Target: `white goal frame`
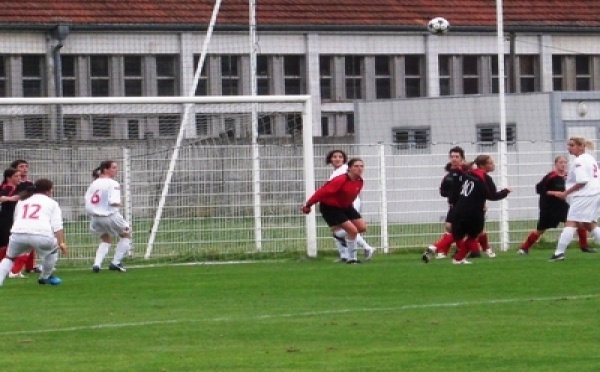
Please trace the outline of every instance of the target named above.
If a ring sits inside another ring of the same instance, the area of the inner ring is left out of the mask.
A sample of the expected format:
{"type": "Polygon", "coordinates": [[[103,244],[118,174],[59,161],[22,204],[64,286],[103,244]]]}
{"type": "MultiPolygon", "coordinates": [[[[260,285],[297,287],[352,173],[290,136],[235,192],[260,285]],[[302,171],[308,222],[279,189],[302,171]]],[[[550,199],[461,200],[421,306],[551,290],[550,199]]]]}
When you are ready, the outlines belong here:
{"type": "MultiPolygon", "coordinates": [[[[314,193],[315,187],[314,153],[313,144],[313,126],[312,103],[310,95],[273,95],[268,96],[182,96],[160,97],[156,96],[136,97],[96,97],[0,98],[0,112],[10,113],[10,106],[37,105],[80,105],[135,104],[180,104],[188,106],[192,104],[249,104],[248,113],[253,113],[256,108],[256,104],[281,103],[302,103],[302,135],[304,182],[306,199],[314,193]]],[[[152,228],[146,247],[144,257],[147,259],[151,257],[166,198],[177,162],[181,141],[179,138],[173,149],[173,154],[161,193],[161,198],[156,210],[152,228]]],[[[317,234],[315,213],[311,212],[306,218],[306,252],[308,257],[317,257],[317,234]]],[[[254,218],[255,245],[259,252],[262,243],[261,224],[261,207],[255,203],[260,203],[260,188],[256,187],[253,192],[255,193],[254,218]]],[[[253,162],[254,173],[253,184],[256,185],[260,183],[260,173],[258,169],[260,159],[256,158],[253,162]]],[[[258,154],[258,144],[253,140],[253,154],[258,154]]],[[[182,121],[182,126],[189,125],[186,121],[182,121]]],[[[128,174],[123,175],[128,180],[128,174]]],[[[186,131],[180,129],[181,134],[186,131]]],[[[123,170],[127,172],[127,165],[123,170]]],[[[286,112],[284,109],[277,112],[286,112]]],[[[301,205],[298,208],[299,214],[301,205]]],[[[128,210],[132,206],[127,206],[128,210]]]]}

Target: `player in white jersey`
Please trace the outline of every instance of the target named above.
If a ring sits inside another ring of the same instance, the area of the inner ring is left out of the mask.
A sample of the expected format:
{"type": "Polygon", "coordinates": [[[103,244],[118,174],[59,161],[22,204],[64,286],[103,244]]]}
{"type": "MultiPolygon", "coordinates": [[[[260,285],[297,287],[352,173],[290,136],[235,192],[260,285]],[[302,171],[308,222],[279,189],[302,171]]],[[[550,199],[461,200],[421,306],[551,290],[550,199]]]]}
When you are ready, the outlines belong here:
{"type": "Polygon", "coordinates": [[[92,270],[93,272],[98,273],[101,268],[103,260],[108,253],[112,242],[112,237],[119,237],[113,259],[109,266],[109,270],[124,272],[126,271],[121,262],[125,254],[129,251],[131,242],[131,230],[129,225],[120,213],[119,208],[121,205],[121,193],[119,183],[114,179],[117,175],[118,169],[117,163],[111,160],[107,160],[102,162],[100,166],[94,170],[93,175],[95,179],[88,188],[85,195],[85,207],[86,213],[91,217],[90,230],[93,234],[101,237],[101,242],[97,250],[92,270]]]}
{"type": "Polygon", "coordinates": [[[64,254],[68,253],[63,230],[62,212],[57,202],[50,197],[53,190],[53,183],[47,179],[38,179],[30,191],[16,204],[14,222],[12,227],[6,256],[0,263],[0,287],[13,265],[13,261],[19,256],[28,253],[32,248],[36,250],[42,261],[42,271],[38,280],[39,284],[59,285],[63,280],[52,275],[58,258],[58,249],[64,254]]]}
{"type": "MultiPolygon", "coordinates": [[[[337,149],[339,150],[333,150],[328,153],[326,157],[326,164],[330,164],[335,169],[329,178],[331,180],[340,175],[346,174],[348,170],[347,159],[347,155],[344,151],[337,149]]],[[[340,255],[339,261],[345,262],[349,259],[356,259],[356,257],[348,257],[348,254],[345,242],[345,231],[341,229],[333,233],[336,247],[340,255]]],[[[375,252],[375,248],[371,247],[359,233],[357,236],[357,245],[365,250],[365,259],[370,260],[375,252]]],[[[353,206],[356,211],[360,212],[361,206],[361,201],[359,196],[353,201],[353,206]]]]}
{"type": "Polygon", "coordinates": [[[561,261],[565,259],[565,252],[568,245],[572,240],[577,227],[583,227],[591,233],[596,243],[600,244],[600,229],[597,225],[597,212],[600,205],[600,176],[597,161],[593,156],[586,152],[586,150],[593,150],[594,146],[592,142],[578,136],[574,136],[569,139],[567,146],[569,153],[575,157],[567,174],[565,191],[552,191],[547,194],[564,199],[569,197],[570,205],[565,224],[558,241],[555,253],[551,256],[550,261],[561,261]]]}

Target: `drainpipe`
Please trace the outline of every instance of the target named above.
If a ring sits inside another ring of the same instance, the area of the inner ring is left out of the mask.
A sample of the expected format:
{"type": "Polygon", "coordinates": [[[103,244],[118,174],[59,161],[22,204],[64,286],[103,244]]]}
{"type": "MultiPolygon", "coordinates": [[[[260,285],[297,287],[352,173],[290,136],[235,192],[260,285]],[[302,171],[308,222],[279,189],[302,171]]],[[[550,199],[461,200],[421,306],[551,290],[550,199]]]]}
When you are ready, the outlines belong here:
{"type": "MultiPolygon", "coordinates": [[[[61,62],[60,51],[64,44],[63,43],[69,33],[69,26],[60,24],[52,32],[52,36],[57,43],[53,50],[54,69],[55,97],[62,97],[62,66],[61,62]]],[[[58,135],[57,136],[59,141],[65,140],[64,129],[62,105],[56,105],[56,119],[58,135]]]]}

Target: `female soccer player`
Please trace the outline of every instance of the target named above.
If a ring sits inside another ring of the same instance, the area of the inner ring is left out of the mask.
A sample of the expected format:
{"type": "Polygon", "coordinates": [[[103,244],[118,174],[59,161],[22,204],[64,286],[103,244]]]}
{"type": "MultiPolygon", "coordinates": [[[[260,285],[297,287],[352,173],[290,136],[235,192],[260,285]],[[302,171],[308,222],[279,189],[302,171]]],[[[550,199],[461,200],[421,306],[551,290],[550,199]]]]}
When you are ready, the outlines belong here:
{"type": "Polygon", "coordinates": [[[596,215],[600,202],[600,179],[598,173],[598,165],[596,159],[585,150],[593,150],[594,146],[592,142],[580,136],[574,136],[569,139],[567,146],[569,153],[575,157],[568,172],[564,191],[551,191],[547,194],[563,199],[570,195],[570,204],[563,230],[559,238],[555,252],[550,258],[551,262],[564,260],[566,248],[571,241],[578,226],[584,228],[592,234],[595,242],[600,244],[600,229],[597,225],[596,215]]]}
{"type": "MultiPolygon", "coordinates": [[[[337,149],[329,152],[326,157],[326,164],[332,165],[333,171],[329,179],[330,180],[340,175],[347,173],[348,169],[347,160],[348,159],[346,153],[342,150],[337,149]]],[[[333,237],[337,249],[338,249],[340,255],[339,262],[346,262],[348,258],[346,242],[344,237],[338,237],[334,231],[333,237]]],[[[359,233],[357,236],[357,245],[364,249],[365,253],[365,259],[370,260],[373,256],[375,252],[375,248],[371,247],[359,233]]],[[[360,195],[353,201],[353,206],[360,214],[361,208],[361,204],[360,195]]],[[[343,236],[343,229],[338,234],[343,236]]]]}
{"type": "Polygon", "coordinates": [[[319,203],[319,208],[323,218],[326,222],[334,234],[342,239],[345,235],[348,253],[348,258],[347,263],[352,264],[360,263],[356,257],[357,241],[357,235],[366,231],[366,225],[359,212],[353,207],[353,203],[362,190],[363,184],[362,176],[364,168],[364,163],[361,159],[355,158],[348,161],[348,169],[347,173],[338,176],[329,181],[315,192],[302,208],[303,213],[307,214],[310,213],[312,205],[319,203]]]}
{"type": "MultiPolygon", "coordinates": [[[[485,223],[485,209],[486,201],[490,200],[494,201],[503,199],[512,191],[508,187],[498,192],[494,182],[488,173],[495,170],[495,164],[493,159],[488,155],[480,155],[474,160],[474,164],[478,167],[464,174],[464,178],[460,195],[455,207],[454,218],[452,225],[452,235],[458,247],[457,252],[452,262],[455,264],[470,264],[471,262],[466,259],[467,254],[477,249],[477,238],[483,232],[485,223]]],[[[422,256],[423,261],[427,263],[435,251],[428,248],[422,256]]]]}
{"type": "Polygon", "coordinates": [[[11,230],[11,234],[6,257],[0,263],[0,287],[11,269],[15,258],[30,251],[32,247],[36,250],[42,261],[42,268],[38,283],[42,284],[59,285],[63,280],[52,275],[58,258],[58,249],[64,254],[68,253],[63,227],[62,212],[57,202],[51,198],[54,183],[47,179],[40,179],[34,182],[34,190],[30,190],[30,194],[21,196],[21,200],[17,204],[15,208],[15,220],[11,230]]]}
{"type": "Polygon", "coordinates": [[[109,270],[124,272],[127,270],[122,266],[121,262],[125,254],[129,251],[131,242],[130,239],[131,230],[129,225],[122,216],[119,211],[121,204],[121,193],[119,183],[114,179],[117,175],[118,169],[117,163],[111,160],[106,160],[101,163],[99,167],[92,172],[93,177],[97,177],[91,184],[87,190],[85,196],[85,208],[87,213],[91,216],[90,229],[93,234],[101,237],[101,242],[97,250],[93,266],[92,271],[96,273],[100,271],[102,263],[110,248],[113,237],[119,237],[114,256],[109,266],[109,270]]]}
{"type": "MultiPolygon", "coordinates": [[[[566,221],[569,208],[569,204],[564,200],[551,194],[555,191],[565,191],[565,178],[567,175],[566,168],[568,161],[565,156],[559,155],[554,160],[554,169],[543,177],[541,181],[536,184],[536,191],[539,196],[539,216],[536,229],[530,233],[520,247],[518,253],[524,255],[529,254],[529,250],[539,239],[547,229],[555,228],[561,223],[566,221]]],[[[578,228],[577,231],[580,247],[583,252],[594,253],[594,249],[588,247],[587,240],[587,231],[583,228],[578,228]]]]}

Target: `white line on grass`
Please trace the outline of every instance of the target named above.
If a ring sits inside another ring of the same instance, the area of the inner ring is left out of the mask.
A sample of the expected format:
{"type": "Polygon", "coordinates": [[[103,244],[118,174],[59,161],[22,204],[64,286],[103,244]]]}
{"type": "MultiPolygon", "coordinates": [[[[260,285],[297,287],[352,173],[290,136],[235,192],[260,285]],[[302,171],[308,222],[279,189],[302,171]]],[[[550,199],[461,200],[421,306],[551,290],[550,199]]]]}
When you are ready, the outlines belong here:
{"type": "Polygon", "coordinates": [[[280,314],[269,314],[239,318],[220,317],[209,319],[177,319],[122,323],[114,323],[47,329],[8,331],[0,332],[0,336],[39,334],[58,332],[70,332],[103,329],[108,329],[132,327],[140,327],[156,325],[209,322],[249,321],[258,320],[282,318],[314,316],[319,315],[330,315],[360,312],[377,312],[437,308],[445,308],[479,305],[491,305],[524,302],[538,302],[568,300],[583,300],[600,297],[600,294],[589,294],[587,295],[565,296],[529,298],[516,298],[475,301],[450,302],[446,303],[422,304],[405,305],[397,307],[385,308],[371,308],[343,309],[307,312],[280,314]]]}

